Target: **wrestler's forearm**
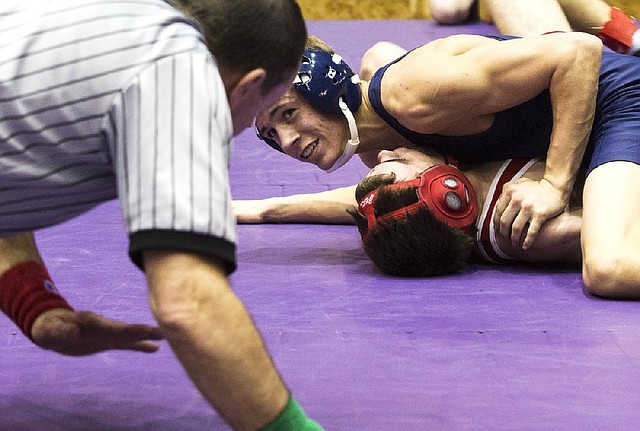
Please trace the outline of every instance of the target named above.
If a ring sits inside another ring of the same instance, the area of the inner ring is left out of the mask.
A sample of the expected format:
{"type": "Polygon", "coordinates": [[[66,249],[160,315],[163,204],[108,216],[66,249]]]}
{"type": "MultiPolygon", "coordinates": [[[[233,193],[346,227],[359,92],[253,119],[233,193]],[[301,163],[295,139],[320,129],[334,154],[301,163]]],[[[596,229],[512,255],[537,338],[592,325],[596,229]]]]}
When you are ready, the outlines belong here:
{"type": "Polygon", "coordinates": [[[568,200],[589,138],[594,117],[602,49],[602,44],[596,37],[584,34],[577,36],[577,32],[567,39],[566,54],[558,64],[551,78],[549,89],[553,111],[553,126],[550,145],[547,155],[545,172],[543,179],[547,181],[560,193],[566,204],[568,200]]]}
{"type": "Polygon", "coordinates": [[[348,208],[357,205],[355,198],[355,186],[350,186],[317,193],[301,194],[257,200],[238,200],[233,202],[234,208],[238,223],[245,224],[274,223],[310,223],[333,224],[353,224],[353,220],[347,212],[348,208]]]}
{"type": "Polygon", "coordinates": [[[580,232],[581,234],[582,222],[581,211],[576,211],[572,213],[563,213],[547,221],[543,226],[536,241],[529,249],[525,250],[518,246],[514,247],[510,239],[499,236],[497,238],[500,249],[508,255],[517,260],[527,262],[539,262],[579,264],[582,260],[581,253],[580,232]]]}

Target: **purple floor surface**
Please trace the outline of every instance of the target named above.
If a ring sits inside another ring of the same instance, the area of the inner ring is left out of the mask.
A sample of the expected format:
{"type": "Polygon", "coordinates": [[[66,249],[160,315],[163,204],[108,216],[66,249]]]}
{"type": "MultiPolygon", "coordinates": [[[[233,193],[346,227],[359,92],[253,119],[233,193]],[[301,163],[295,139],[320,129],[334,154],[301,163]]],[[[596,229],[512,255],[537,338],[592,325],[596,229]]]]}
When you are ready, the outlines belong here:
{"type": "MultiPolygon", "coordinates": [[[[377,273],[359,247],[359,236],[353,226],[263,225],[239,227],[239,270],[231,277],[235,289],[251,312],[283,377],[306,411],[328,430],[361,431],[466,430],[640,430],[640,303],[598,300],[585,294],[578,271],[475,266],[456,276],[432,279],[395,279],[377,273]]],[[[21,335],[7,318],[0,316],[0,426],[0,431],[42,431],[191,430],[228,429],[194,388],[164,342],[156,355],[112,351],[85,358],[70,358],[39,350],[21,335]]],[[[39,244],[59,287],[76,309],[89,309],[117,319],[151,323],[143,276],[126,258],[127,243],[117,203],[109,203],[82,217],[39,234],[39,244]]],[[[367,170],[356,161],[331,175],[281,156],[260,143],[250,130],[237,138],[231,173],[234,195],[241,199],[322,190],[355,182],[367,170]]],[[[395,41],[409,48],[436,37],[458,32],[493,33],[493,28],[483,24],[440,28],[427,21],[342,21],[309,23],[310,31],[328,41],[354,66],[368,46],[381,39],[395,41]]]]}

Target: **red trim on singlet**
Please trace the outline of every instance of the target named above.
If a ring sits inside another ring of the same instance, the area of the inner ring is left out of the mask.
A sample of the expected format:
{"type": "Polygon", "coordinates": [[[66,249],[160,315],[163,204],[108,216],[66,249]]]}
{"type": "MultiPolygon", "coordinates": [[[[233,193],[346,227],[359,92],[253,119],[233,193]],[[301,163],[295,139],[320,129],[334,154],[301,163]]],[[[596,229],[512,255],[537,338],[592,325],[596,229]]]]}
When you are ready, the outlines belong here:
{"type": "Polygon", "coordinates": [[[477,246],[480,256],[491,263],[505,263],[509,262],[510,258],[500,251],[497,244],[492,239],[492,235],[493,226],[492,222],[497,201],[501,194],[504,184],[508,182],[521,177],[524,173],[523,169],[526,165],[536,161],[529,159],[510,159],[504,163],[494,179],[490,191],[493,191],[492,195],[487,197],[480,216],[478,220],[477,242],[477,246]]]}

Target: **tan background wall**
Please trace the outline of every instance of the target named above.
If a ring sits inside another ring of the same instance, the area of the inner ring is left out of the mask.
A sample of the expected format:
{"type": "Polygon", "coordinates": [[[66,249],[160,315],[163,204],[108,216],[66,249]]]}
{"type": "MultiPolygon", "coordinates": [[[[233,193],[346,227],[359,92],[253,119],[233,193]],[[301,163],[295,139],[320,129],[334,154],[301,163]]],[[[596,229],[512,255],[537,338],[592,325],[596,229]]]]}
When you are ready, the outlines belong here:
{"type": "MultiPolygon", "coordinates": [[[[427,5],[428,0],[298,0],[304,15],[306,19],[397,19],[430,18],[427,5]]],[[[609,4],[619,7],[630,15],[640,18],[640,0],[608,0],[609,4]]]]}

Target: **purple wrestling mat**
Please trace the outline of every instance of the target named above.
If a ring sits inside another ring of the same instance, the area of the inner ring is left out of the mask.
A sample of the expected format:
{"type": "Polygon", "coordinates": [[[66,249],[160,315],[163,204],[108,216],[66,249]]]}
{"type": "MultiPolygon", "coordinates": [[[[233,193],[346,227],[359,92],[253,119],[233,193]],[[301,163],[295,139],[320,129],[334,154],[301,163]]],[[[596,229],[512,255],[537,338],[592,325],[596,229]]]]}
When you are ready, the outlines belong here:
{"type": "MultiPolygon", "coordinates": [[[[231,277],[234,288],[250,310],[284,379],[307,412],[328,430],[363,431],[484,430],[640,430],[640,303],[601,300],[585,295],[578,271],[472,266],[460,275],[433,279],[395,279],[378,273],[359,248],[359,236],[354,226],[282,225],[239,226],[238,271],[231,277]]],[[[228,430],[197,392],[164,341],[158,354],[108,352],[85,358],[64,357],[35,348],[3,314],[0,320],[0,431],[228,430]]],[[[143,275],[127,260],[127,243],[118,206],[114,201],[64,225],[42,231],[38,236],[40,247],[59,288],[76,309],[90,309],[115,319],[151,323],[143,275]]],[[[237,139],[231,170],[234,197],[253,198],[323,190],[356,182],[367,170],[356,159],[332,175],[277,154],[248,131],[237,139]]],[[[494,33],[493,27],[483,24],[439,28],[429,21],[310,21],[309,30],[334,46],[356,69],[366,48],[380,40],[391,40],[409,48],[431,39],[458,32],[494,33]]]]}

